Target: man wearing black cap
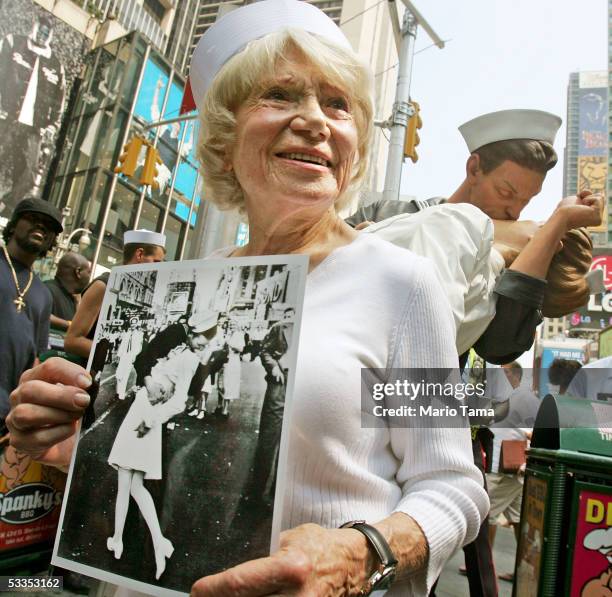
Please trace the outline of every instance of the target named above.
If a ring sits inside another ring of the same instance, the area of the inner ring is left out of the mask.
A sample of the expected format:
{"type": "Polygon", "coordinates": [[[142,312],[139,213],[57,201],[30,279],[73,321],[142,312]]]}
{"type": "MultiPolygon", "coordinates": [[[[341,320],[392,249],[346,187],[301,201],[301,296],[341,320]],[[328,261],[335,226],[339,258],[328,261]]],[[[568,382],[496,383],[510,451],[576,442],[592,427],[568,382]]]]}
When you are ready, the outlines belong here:
{"type": "Polygon", "coordinates": [[[51,306],[51,295],[39,278],[32,271],[32,266],[36,260],[45,256],[55,245],[56,235],[62,231],[61,213],[49,202],[35,198],[26,198],[18,204],[3,232],[4,243],[0,252],[0,420],[3,421],[9,409],[9,394],[17,386],[21,373],[33,365],[39,353],[47,349],[51,306]]]}

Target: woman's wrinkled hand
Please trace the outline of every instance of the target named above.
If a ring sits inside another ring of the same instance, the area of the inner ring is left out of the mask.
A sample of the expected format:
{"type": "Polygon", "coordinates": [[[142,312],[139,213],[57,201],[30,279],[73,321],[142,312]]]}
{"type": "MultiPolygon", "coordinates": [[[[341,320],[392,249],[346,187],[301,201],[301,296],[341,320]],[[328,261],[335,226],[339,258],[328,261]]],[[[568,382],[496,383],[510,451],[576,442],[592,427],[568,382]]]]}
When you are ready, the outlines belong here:
{"type": "Polygon", "coordinates": [[[22,374],[19,385],[10,395],[11,409],[6,420],[10,435],[10,443],[16,449],[31,456],[34,460],[66,470],[69,465],[74,444],[77,423],[83,414],[91,399],[85,390],[93,383],[88,373],[80,366],[60,358],[52,358],[22,374]]]}
{"type": "Polygon", "coordinates": [[[580,191],[578,195],[565,198],[559,203],[555,211],[563,216],[566,221],[565,225],[567,230],[583,227],[598,226],[602,223],[602,217],[604,201],[602,194],[592,194],[590,190],[580,191]]]}
{"type": "Polygon", "coordinates": [[[314,524],[305,524],[281,534],[281,548],[269,557],[253,560],[231,568],[221,573],[205,577],[195,582],[190,593],[194,597],[254,597],[276,595],[302,597],[325,597],[335,595],[358,595],[374,565],[365,538],[357,531],[350,529],[326,529],[314,524]]]}

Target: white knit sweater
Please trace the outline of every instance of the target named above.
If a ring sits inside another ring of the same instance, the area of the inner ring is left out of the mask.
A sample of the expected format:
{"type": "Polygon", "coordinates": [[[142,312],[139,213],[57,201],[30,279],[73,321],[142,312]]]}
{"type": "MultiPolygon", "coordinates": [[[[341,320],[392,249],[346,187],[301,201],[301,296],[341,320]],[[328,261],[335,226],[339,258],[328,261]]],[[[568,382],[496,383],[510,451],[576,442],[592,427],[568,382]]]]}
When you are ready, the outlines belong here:
{"type": "Polygon", "coordinates": [[[362,234],[352,243],[334,251],[308,275],[300,338],[290,432],[283,529],[310,521],[332,529],[349,520],[360,519],[376,522],[399,510],[413,517],[426,535],[429,546],[429,564],[426,575],[415,576],[409,583],[397,583],[387,595],[426,595],[446,561],[457,548],[474,539],[488,508],[488,498],[482,486],[482,476],[474,465],[468,428],[449,430],[386,428],[367,429],[361,427],[361,368],[457,367],[457,354],[454,345],[454,327],[450,309],[434,273],[431,262],[368,234],[362,234]]]}
{"type": "MultiPolygon", "coordinates": [[[[349,520],[364,519],[373,524],[395,512],[403,512],[414,518],[425,534],[429,547],[429,562],[426,574],[415,575],[409,582],[395,583],[387,596],[426,595],[453,551],[474,539],[490,505],[479,472],[474,465],[468,427],[448,430],[387,428],[370,429],[361,427],[361,368],[458,367],[451,312],[430,261],[369,234],[362,234],[352,243],[334,251],[308,275],[301,329],[289,435],[289,450],[282,525],[283,530],[310,521],[332,529],[349,520]]],[[[230,248],[215,252],[213,257],[229,256],[230,248]]]]}

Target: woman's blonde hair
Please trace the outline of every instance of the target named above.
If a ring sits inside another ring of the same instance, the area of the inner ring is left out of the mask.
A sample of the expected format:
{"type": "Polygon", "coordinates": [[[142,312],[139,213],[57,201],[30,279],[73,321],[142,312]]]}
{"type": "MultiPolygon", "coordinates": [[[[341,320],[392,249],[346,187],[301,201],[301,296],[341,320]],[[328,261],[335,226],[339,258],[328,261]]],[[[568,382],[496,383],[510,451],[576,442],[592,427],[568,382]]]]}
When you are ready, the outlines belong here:
{"type": "Polygon", "coordinates": [[[553,257],[547,276],[547,285],[542,312],[545,317],[560,317],[566,315],[587,304],[589,299],[590,290],[585,277],[590,268],[592,260],[592,242],[589,234],[586,229],[582,228],[568,231],[563,239],[563,249],[553,257]]]}
{"type": "Polygon", "coordinates": [[[348,94],[358,136],[358,159],[353,168],[350,183],[335,203],[337,211],[347,204],[363,184],[368,171],[373,128],[372,78],[370,69],[354,53],[313,34],[297,29],[285,29],[249,43],[242,51],[230,59],[218,73],[204,99],[200,112],[200,130],[198,144],[198,152],[205,195],[221,209],[237,209],[243,214],[245,202],[242,189],[233,172],[226,169],[227,158],[236,140],[235,130],[236,122],[234,111],[260,87],[263,81],[268,81],[272,78],[279,63],[284,60],[290,51],[296,52],[323,75],[328,83],[348,94]]]}

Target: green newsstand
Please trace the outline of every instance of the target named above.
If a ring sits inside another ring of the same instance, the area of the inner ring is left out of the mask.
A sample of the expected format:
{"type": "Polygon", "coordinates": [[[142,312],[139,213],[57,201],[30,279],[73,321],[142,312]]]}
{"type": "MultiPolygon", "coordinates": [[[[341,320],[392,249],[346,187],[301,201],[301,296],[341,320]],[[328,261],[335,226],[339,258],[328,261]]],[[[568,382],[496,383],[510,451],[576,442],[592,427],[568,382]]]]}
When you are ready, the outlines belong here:
{"type": "Polygon", "coordinates": [[[542,402],[535,421],[531,446],[528,452],[515,571],[513,597],[601,597],[612,593],[612,404],[569,397],[547,395],[542,402]]]}

